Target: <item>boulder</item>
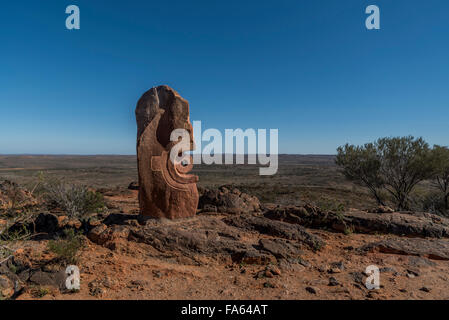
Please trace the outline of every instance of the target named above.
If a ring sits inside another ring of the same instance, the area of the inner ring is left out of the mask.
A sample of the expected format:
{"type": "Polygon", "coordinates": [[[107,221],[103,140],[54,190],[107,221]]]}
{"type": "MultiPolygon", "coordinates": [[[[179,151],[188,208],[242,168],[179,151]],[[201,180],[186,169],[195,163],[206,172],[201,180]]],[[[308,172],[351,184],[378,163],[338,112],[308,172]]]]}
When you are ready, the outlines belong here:
{"type": "Polygon", "coordinates": [[[30,273],[29,282],[35,285],[42,286],[49,286],[61,289],[65,289],[65,281],[67,277],[64,270],[55,271],[51,272],[46,272],[41,270],[37,270],[30,273]]]}
{"type": "Polygon", "coordinates": [[[14,288],[14,283],[9,278],[4,275],[1,275],[0,273],[0,300],[9,298],[13,296],[15,291],[14,288]]]}
{"type": "Polygon", "coordinates": [[[266,251],[270,253],[278,259],[286,259],[300,256],[301,252],[300,248],[293,243],[282,239],[264,239],[259,239],[259,244],[261,249],[266,251]]]}
{"type": "Polygon", "coordinates": [[[262,216],[244,214],[235,216],[199,215],[193,218],[180,220],[162,219],[148,219],[140,223],[129,223],[136,220],[134,215],[118,214],[104,220],[101,224],[92,228],[88,234],[88,238],[93,242],[113,250],[120,244],[126,241],[133,241],[147,244],[155,249],[148,251],[157,256],[171,256],[195,263],[201,263],[205,257],[221,261],[251,264],[265,264],[279,260],[294,259],[298,260],[303,248],[307,249],[318,250],[324,245],[324,241],[319,237],[308,232],[301,226],[268,219],[262,216]]]}
{"type": "Polygon", "coordinates": [[[113,225],[108,228],[105,224],[101,224],[91,230],[88,234],[88,238],[93,242],[106,247],[112,250],[117,249],[122,241],[127,241],[130,233],[130,229],[126,226],[122,225],[113,225]]]}
{"type": "Polygon", "coordinates": [[[55,214],[49,213],[40,213],[34,222],[36,232],[41,233],[47,233],[51,234],[57,232],[59,229],[61,221],[60,220],[55,214]]]}
{"type": "Polygon", "coordinates": [[[250,265],[266,265],[273,262],[276,262],[276,259],[273,258],[273,256],[253,250],[250,249],[232,254],[232,261],[236,263],[240,263],[250,265]]]}
{"type": "Polygon", "coordinates": [[[376,252],[394,254],[418,256],[436,260],[449,260],[449,241],[444,239],[432,239],[410,238],[398,238],[396,239],[389,239],[377,242],[370,243],[358,249],[362,252],[376,252]]]}
{"type": "Polygon", "coordinates": [[[188,257],[193,257],[199,254],[214,257],[218,255],[222,256],[231,257],[235,254],[241,254],[245,252],[252,252],[256,251],[252,246],[246,243],[239,241],[239,232],[218,220],[207,217],[199,217],[194,220],[178,223],[170,223],[166,221],[151,220],[143,227],[134,227],[130,229],[129,239],[134,241],[146,243],[150,245],[161,252],[179,252],[188,257]]]}
{"type": "Polygon", "coordinates": [[[313,228],[325,228],[340,232],[344,232],[349,228],[355,232],[364,233],[386,233],[419,237],[429,237],[436,238],[449,237],[449,219],[428,213],[412,212],[401,212],[385,213],[379,214],[356,210],[342,212],[322,211],[318,207],[308,206],[301,207],[293,206],[280,206],[268,210],[263,214],[267,218],[301,225],[313,228]]]}
{"type": "Polygon", "coordinates": [[[259,212],[261,209],[261,205],[258,198],[241,192],[236,188],[231,189],[224,186],[217,189],[204,189],[199,199],[198,209],[205,211],[236,214],[255,212],[259,212]]]}
{"type": "Polygon", "coordinates": [[[254,216],[240,215],[242,216],[226,218],[223,220],[226,224],[248,231],[256,231],[263,234],[290,240],[295,240],[302,244],[304,244],[314,250],[320,250],[326,243],[319,237],[313,234],[309,233],[306,229],[301,226],[284,222],[271,220],[261,216],[254,216]]]}

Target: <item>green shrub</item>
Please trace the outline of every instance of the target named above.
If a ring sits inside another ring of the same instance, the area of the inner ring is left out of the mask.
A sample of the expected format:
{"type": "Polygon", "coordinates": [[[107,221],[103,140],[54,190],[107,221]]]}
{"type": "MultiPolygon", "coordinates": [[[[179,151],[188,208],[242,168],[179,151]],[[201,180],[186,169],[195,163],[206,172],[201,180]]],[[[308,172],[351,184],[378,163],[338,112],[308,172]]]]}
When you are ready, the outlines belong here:
{"type": "Polygon", "coordinates": [[[57,260],[63,263],[70,264],[75,264],[78,260],[79,256],[79,252],[84,246],[84,239],[82,235],[77,233],[72,229],[65,229],[64,232],[64,239],[53,240],[49,241],[48,246],[49,250],[56,255],[57,260]]]}
{"type": "Polygon", "coordinates": [[[344,230],[344,234],[347,235],[351,235],[354,231],[353,232],[353,227],[350,227],[346,226],[344,230]]]}
{"type": "Polygon", "coordinates": [[[34,286],[30,288],[30,294],[35,298],[41,298],[45,296],[50,293],[50,290],[48,288],[40,286],[34,286]]]}
{"type": "MultiPolygon", "coordinates": [[[[443,212],[447,213],[449,209],[449,148],[435,145],[433,151],[433,155],[434,161],[436,168],[436,173],[435,178],[437,187],[441,193],[440,195],[441,201],[439,201],[438,206],[442,204],[444,209],[443,212]]],[[[441,207],[437,209],[441,212],[441,207]]]]}
{"type": "Polygon", "coordinates": [[[382,138],[373,143],[369,143],[362,146],[346,145],[337,149],[338,154],[336,158],[336,164],[341,167],[344,175],[349,179],[358,183],[366,186],[380,205],[385,205],[381,192],[382,190],[386,191],[396,206],[397,210],[410,210],[410,197],[418,183],[432,178],[436,174],[437,168],[435,158],[435,154],[426,142],[421,138],[415,138],[411,136],[404,137],[382,138]]]}

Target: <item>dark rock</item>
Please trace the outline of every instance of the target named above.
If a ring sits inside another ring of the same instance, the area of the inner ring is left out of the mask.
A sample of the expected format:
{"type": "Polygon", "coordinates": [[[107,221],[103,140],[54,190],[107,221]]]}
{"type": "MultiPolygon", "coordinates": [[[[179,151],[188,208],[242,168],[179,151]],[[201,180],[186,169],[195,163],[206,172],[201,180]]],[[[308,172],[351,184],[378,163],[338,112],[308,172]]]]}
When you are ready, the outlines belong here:
{"type": "Polygon", "coordinates": [[[103,221],[104,224],[109,226],[110,225],[121,225],[126,223],[127,221],[132,220],[137,220],[141,218],[141,216],[140,215],[136,215],[119,213],[112,213],[107,216],[103,221]]]}
{"type": "Polygon", "coordinates": [[[128,185],[128,189],[131,190],[139,190],[139,186],[138,182],[132,181],[134,182],[132,182],[128,185]]]}
{"type": "Polygon", "coordinates": [[[305,288],[305,290],[312,294],[317,294],[317,289],[316,289],[313,287],[308,286],[308,287],[305,288]]]}
{"type": "Polygon", "coordinates": [[[327,285],[332,286],[336,286],[340,285],[340,284],[336,278],[332,277],[329,278],[329,284],[327,285]]]}
{"type": "Polygon", "coordinates": [[[298,258],[298,263],[303,266],[306,267],[310,267],[311,264],[309,264],[311,263],[301,258],[299,260],[298,258]]]}
{"type": "Polygon", "coordinates": [[[101,296],[105,291],[103,288],[103,284],[98,280],[92,280],[88,285],[90,295],[95,297],[97,296],[101,296]]]}
{"type": "Polygon", "coordinates": [[[409,269],[411,268],[407,269],[407,273],[412,275],[416,277],[418,277],[420,275],[420,271],[416,269],[409,269]]]}
{"type": "Polygon", "coordinates": [[[202,209],[203,212],[218,212],[218,210],[216,206],[215,205],[205,204],[202,209]]]}
{"type": "Polygon", "coordinates": [[[396,273],[396,270],[394,268],[388,267],[383,267],[378,270],[382,273],[396,273]]]}
{"type": "Polygon", "coordinates": [[[344,263],[342,261],[340,262],[335,262],[331,263],[331,265],[329,271],[331,273],[340,273],[345,270],[344,263]]]}
{"type": "Polygon", "coordinates": [[[58,231],[59,229],[59,221],[58,217],[54,214],[50,213],[40,213],[34,222],[35,227],[35,231],[39,233],[45,233],[52,234],[58,231]]]}
{"type": "Polygon", "coordinates": [[[263,284],[264,288],[275,288],[275,285],[269,282],[266,282],[263,284]]]}
{"type": "Polygon", "coordinates": [[[317,267],[317,269],[320,273],[324,273],[328,271],[328,267],[327,265],[324,265],[317,267]]]}
{"type": "Polygon", "coordinates": [[[160,252],[181,252],[184,256],[191,257],[197,254],[201,254],[217,258],[222,257],[227,257],[231,258],[236,262],[252,264],[264,264],[276,260],[271,254],[260,252],[251,245],[239,240],[239,236],[240,231],[227,225],[220,220],[206,216],[198,216],[197,218],[188,220],[183,220],[182,223],[171,223],[161,220],[149,220],[144,227],[136,228],[130,228],[129,240],[146,243],[152,246],[160,252]]]}
{"type": "Polygon", "coordinates": [[[241,263],[249,265],[265,265],[270,263],[274,260],[270,255],[264,254],[254,250],[247,250],[249,251],[244,251],[235,253],[231,256],[233,261],[237,263],[241,263]]]}
{"type": "Polygon", "coordinates": [[[88,237],[91,241],[113,250],[120,246],[125,250],[124,241],[133,241],[148,244],[155,249],[152,254],[174,254],[178,260],[184,258],[189,259],[189,263],[198,264],[203,259],[198,259],[197,255],[202,255],[223,261],[247,264],[256,264],[265,265],[278,259],[298,259],[303,247],[319,250],[325,242],[319,237],[307,232],[303,227],[282,222],[270,220],[262,216],[246,215],[226,217],[211,215],[198,215],[192,218],[175,221],[164,219],[153,219],[149,218],[139,224],[129,222],[134,220],[134,215],[110,215],[99,225],[90,230],[88,237]],[[262,234],[282,238],[260,238],[258,244],[246,239],[242,240],[242,236],[245,232],[262,234]]]}
{"type": "Polygon", "coordinates": [[[361,285],[365,286],[364,279],[365,277],[363,273],[361,272],[349,272],[350,276],[351,276],[355,283],[359,284],[363,284],[361,285]]]}
{"type": "Polygon", "coordinates": [[[426,287],[423,287],[418,290],[429,293],[431,290],[430,289],[426,287]]]}
{"type": "Polygon", "coordinates": [[[279,266],[282,270],[287,271],[295,272],[296,273],[301,272],[305,270],[305,268],[303,265],[299,264],[297,259],[290,259],[286,260],[282,259],[283,260],[279,261],[279,266]]]}
{"type": "Polygon", "coordinates": [[[24,283],[28,281],[30,277],[30,270],[25,270],[23,271],[18,274],[18,278],[23,282],[24,282],[24,283]]]}
{"type": "Polygon", "coordinates": [[[417,256],[425,257],[436,260],[449,260],[449,242],[445,240],[435,239],[407,238],[399,238],[397,239],[390,239],[368,244],[360,248],[361,251],[376,252],[395,254],[417,256]]]}
{"type": "Polygon", "coordinates": [[[144,280],[132,280],[130,283],[129,287],[142,288],[146,287],[148,284],[148,282],[144,280]]]}
{"type": "Polygon", "coordinates": [[[260,239],[259,242],[261,249],[269,252],[279,259],[285,259],[298,256],[301,254],[301,250],[293,244],[291,244],[286,241],[282,239],[260,239]]]}
{"type": "Polygon", "coordinates": [[[436,238],[449,237],[449,219],[428,213],[410,212],[399,212],[378,214],[361,211],[353,211],[338,213],[321,211],[319,208],[311,206],[298,207],[294,206],[281,206],[267,210],[264,215],[268,218],[300,225],[313,228],[326,228],[340,232],[344,232],[350,227],[354,232],[365,233],[385,233],[421,237],[429,237],[436,238]]]}
{"type": "Polygon", "coordinates": [[[153,272],[153,276],[156,278],[161,278],[162,277],[162,273],[159,271],[154,270],[153,272]]]}
{"type": "Polygon", "coordinates": [[[436,266],[436,263],[426,258],[421,257],[417,256],[410,256],[408,260],[408,265],[412,267],[419,268],[433,267],[436,266]]]}
{"type": "Polygon", "coordinates": [[[290,240],[295,240],[303,243],[313,250],[320,250],[326,243],[319,237],[310,233],[304,228],[300,226],[279,221],[273,221],[260,216],[240,216],[233,218],[225,218],[223,221],[227,224],[242,229],[252,231],[256,231],[262,234],[278,237],[290,240]]]}
{"type": "Polygon", "coordinates": [[[32,271],[29,280],[32,283],[36,285],[43,286],[50,286],[62,289],[65,287],[65,283],[66,277],[65,270],[56,271],[54,272],[46,272],[39,270],[35,271],[32,271]]]}

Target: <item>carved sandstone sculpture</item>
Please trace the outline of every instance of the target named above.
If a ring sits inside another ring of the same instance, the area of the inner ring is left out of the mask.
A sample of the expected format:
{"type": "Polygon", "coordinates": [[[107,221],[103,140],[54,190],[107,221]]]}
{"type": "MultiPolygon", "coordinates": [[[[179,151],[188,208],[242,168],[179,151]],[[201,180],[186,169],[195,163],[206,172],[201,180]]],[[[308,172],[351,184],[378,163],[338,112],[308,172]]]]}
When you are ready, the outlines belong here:
{"type": "Polygon", "coordinates": [[[158,86],[144,93],[139,100],[135,111],[138,130],[137,137],[137,154],[138,166],[140,214],[148,217],[173,219],[191,217],[196,213],[199,197],[196,184],[198,177],[187,173],[193,168],[192,158],[189,164],[174,162],[170,159],[170,152],[173,146],[179,142],[170,140],[171,133],[176,129],[184,129],[190,134],[190,150],[194,150],[193,137],[193,130],[189,117],[189,103],[174,90],[167,86],[158,86]]]}

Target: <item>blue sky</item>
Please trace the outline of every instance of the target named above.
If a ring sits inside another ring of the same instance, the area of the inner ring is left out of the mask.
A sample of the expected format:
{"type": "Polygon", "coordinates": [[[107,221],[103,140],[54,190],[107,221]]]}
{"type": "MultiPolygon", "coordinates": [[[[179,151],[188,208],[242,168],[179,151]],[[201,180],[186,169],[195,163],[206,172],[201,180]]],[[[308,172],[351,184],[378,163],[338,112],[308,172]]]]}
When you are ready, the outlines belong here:
{"type": "Polygon", "coordinates": [[[16,153],[50,154],[134,154],[136,130],[134,115],[136,102],[143,92],[159,84],[169,84],[190,102],[192,120],[202,120],[203,129],[212,128],[279,128],[279,149],[280,153],[323,154],[335,153],[336,147],[347,142],[359,144],[384,136],[408,135],[423,136],[429,143],[448,145],[449,135],[449,4],[448,0],[390,1],[379,0],[237,1],[107,1],[97,0],[75,1],[3,1],[0,11],[0,154],[16,153]],[[381,30],[368,31],[365,27],[365,7],[371,4],[379,5],[381,12],[381,30]],[[81,30],[65,29],[65,7],[71,4],[79,5],[81,13],[81,30]]]}

